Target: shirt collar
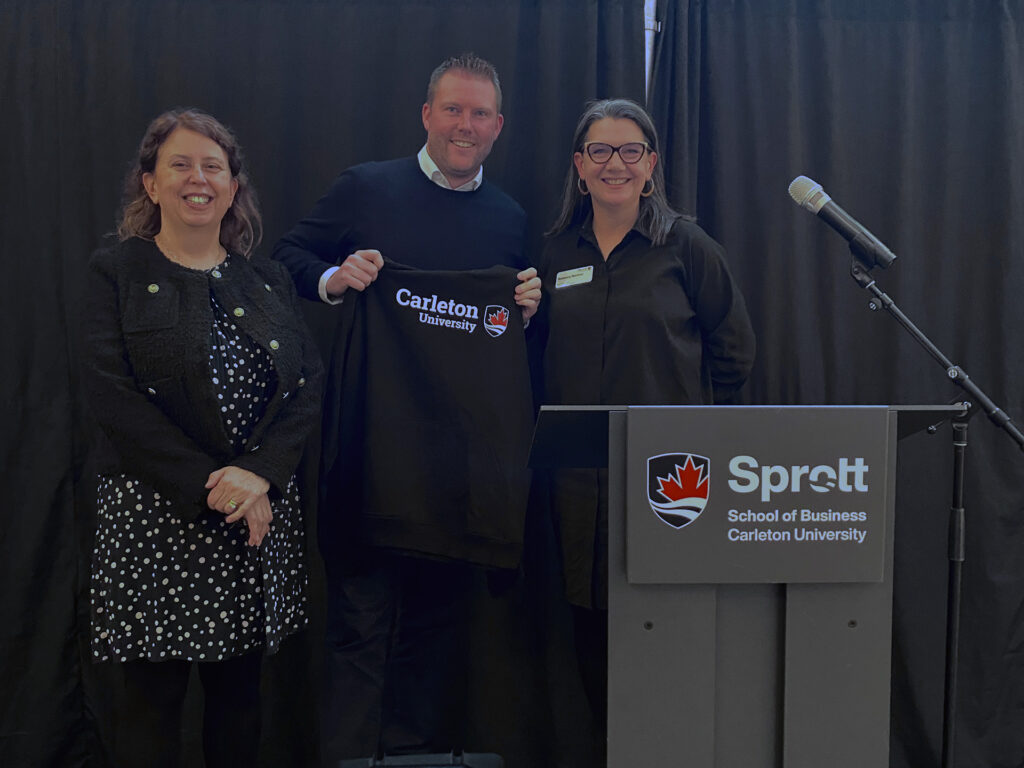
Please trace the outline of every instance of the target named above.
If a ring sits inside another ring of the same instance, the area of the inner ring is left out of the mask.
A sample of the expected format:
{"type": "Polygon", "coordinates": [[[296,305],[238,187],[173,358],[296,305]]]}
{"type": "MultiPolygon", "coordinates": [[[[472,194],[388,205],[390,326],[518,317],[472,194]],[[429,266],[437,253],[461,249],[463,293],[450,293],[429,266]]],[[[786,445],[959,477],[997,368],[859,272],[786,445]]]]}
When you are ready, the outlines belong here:
{"type": "MultiPolygon", "coordinates": [[[[579,226],[579,231],[577,237],[577,243],[582,240],[589,243],[599,250],[600,249],[593,231],[593,210],[587,212],[587,216],[579,226]]],[[[621,243],[617,247],[623,246],[627,244],[637,237],[648,239],[634,224],[630,231],[625,235],[621,243]]]]}
{"type": "Polygon", "coordinates": [[[419,165],[424,174],[434,183],[446,189],[462,192],[475,191],[482,183],[483,172],[481,164],[475,177],[464,184],[453,188],[428,153],[425,144],[417,155],[419,165]]]}

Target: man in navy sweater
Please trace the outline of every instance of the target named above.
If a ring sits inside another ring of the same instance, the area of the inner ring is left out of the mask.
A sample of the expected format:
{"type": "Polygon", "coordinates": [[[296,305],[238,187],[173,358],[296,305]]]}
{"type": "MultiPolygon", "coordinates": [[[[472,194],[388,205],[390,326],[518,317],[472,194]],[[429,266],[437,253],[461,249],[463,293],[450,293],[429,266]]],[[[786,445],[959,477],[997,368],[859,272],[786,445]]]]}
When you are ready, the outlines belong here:
{"type": "MultiPolygon", "coordinates": [[[[345,170],[309,215],[276,244],[274,256],[290,270],[300,296],[333,304],[341,303],[349,290],[363,291],[376,279],[385,257],[411,267],[428,270],[476,270],[502,265],[520,269],[513,298],[527,322],[540,302],[540,280],[524,259],[525,213],[515,201],[483,178],[482,166],[502,128],[501,89],[494,66],[471,54],[445,60],[432,74],[421,116],[428,138],[417,156],[364,164],[345,170]]],[[[327,673],[321,724],[322,759],[325,765],[378,752],[440,752],[460,748],[461,702],[468,586],[473,580],[469,564],[444,556],[424,558],[400,549],[361,546],[359,541],[325,541],[321,524],[321,543],[328,579],[327,673]]],[[[328,497],[321,506],[320,517],[340,515],[349,499],[328,497]]]]}

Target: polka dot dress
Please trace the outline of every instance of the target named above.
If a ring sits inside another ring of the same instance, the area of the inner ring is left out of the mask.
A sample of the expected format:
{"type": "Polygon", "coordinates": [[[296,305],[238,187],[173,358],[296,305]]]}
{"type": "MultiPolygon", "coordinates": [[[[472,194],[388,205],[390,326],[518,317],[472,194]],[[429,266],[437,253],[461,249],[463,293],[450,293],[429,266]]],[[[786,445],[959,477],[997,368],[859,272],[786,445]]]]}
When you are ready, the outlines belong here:
{"type": "MultiPolygon", "coordinates": [[[[93,657],[97,660],[172,659],[218,661],[265,646],[267,654],[275,653],[283,639],[306,625],[305,597],[304,537],[299,496],[293,477],[282,497],[274,500],[271,528],[258,549],[247,546],[248,532],[244,519],[229,525],[221,512],[205,512],[190,523],[176,516],[174,506],[153,489],[130,475],[99,478],[97,528],[93,557],[91,588],[93,657]]],[[[276,379],[268,354],[239,329],[211,294],[214,316],[210,363],[212,379],[218,393],[224,427],[238,452],[242,452],[253,425],[259,420],[276,379]]],[[[229,268],[226,261],[218,269],[229,268]]]]}

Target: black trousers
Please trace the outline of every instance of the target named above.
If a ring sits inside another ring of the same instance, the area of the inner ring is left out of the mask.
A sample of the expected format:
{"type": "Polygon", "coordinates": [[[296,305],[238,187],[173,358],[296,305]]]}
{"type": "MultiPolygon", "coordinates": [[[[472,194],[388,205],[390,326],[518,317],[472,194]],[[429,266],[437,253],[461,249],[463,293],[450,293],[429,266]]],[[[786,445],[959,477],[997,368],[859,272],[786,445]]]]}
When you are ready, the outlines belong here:
{"type": "MultiPolygon", "coordinates": [[[[114,750],[118,768],[178,768],[180,759],[182,709],[193,662],[178,660],[155,662],[135,660],[121,664],[124,684],[118,695],[114,750]]],[[[198,669],[204,693],[203,746],[206,768],[244,768],[257,765],[260,736],[260,678],[262,651],[257,651],[219,662],[199,662],[198,669]]]]}
{"type": "Polygon", "coordinates": [[[333,766],[341,759],[363,758],[378,753],[396,754],[442,752],[462,747],[462,728],[465,717],[465,659],[468,648],[467,606],[474,570],[465,563],[443,562],[383,553],[356,574],[332,574],[328,565],[327,595],[328,603],[324,686],[321,710],[321,750],[324,766],[333,766]]]}
{"type": "Polygon", "coordinates": [[[583,686],[591,711],[596,739],[595,752],[600,765],[604,765],[607,738],[608,652],[608,611],[581,607],[573,605],[574,635],[578,666],[583,686]]]}

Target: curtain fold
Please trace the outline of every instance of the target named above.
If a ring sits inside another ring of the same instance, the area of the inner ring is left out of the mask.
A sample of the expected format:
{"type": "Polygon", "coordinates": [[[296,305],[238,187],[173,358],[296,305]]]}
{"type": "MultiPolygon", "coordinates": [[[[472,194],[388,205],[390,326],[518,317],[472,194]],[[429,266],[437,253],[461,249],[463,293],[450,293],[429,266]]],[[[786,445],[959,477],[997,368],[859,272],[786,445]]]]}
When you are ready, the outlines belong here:
{"type": "MultiPolygon", "coordinates": [[[[724,247],[746,297],[759,339],[759,360],[745,394],[746,402],[790,404],[943,403],[963,395],[934,361],[884,312],[866,312],[868,296],[848,276],[851,257],[841,237],[790,200],[786,187],[797,174],[809,176],[899,256],[891,268],[873,273],[879,284],[950,359],[959,364],[1017,423],[1024,423],[1024,328],[1017,306],[1024,291],[1023,146],[1021,142],[1024,6],[1011,2],[859,0],[840,3],[817,0],[671,0],[658,3],[662,24],[649,103],[665,143],[665,163],[675,204],[691,213],[724,247]]],[[[981,416],[970,422],[966,492],[968,557],[964,569],[957,765],[1003,767],[1024,765],[1023,559],[1024,461],[1014,443],[981,416]]],[[[897,517],[892,719],[893,766],[937,765],[942,713],[947,513],[951,490],[949,426],[934,437],[910,439],[901,445],[897,517]]]]}

